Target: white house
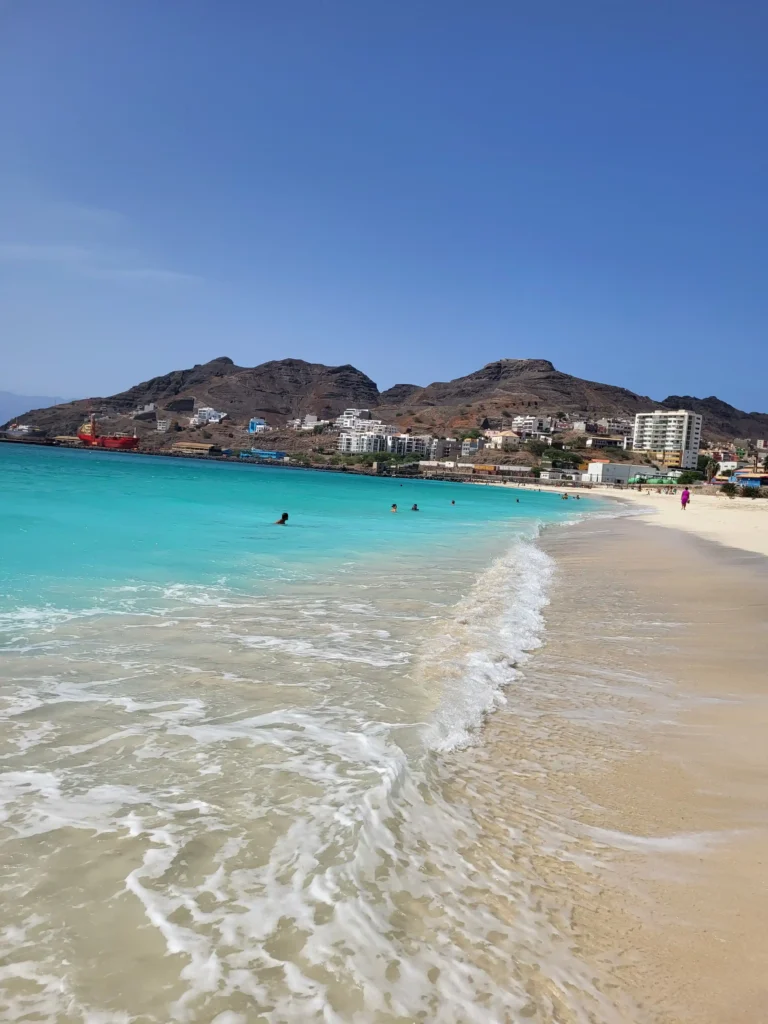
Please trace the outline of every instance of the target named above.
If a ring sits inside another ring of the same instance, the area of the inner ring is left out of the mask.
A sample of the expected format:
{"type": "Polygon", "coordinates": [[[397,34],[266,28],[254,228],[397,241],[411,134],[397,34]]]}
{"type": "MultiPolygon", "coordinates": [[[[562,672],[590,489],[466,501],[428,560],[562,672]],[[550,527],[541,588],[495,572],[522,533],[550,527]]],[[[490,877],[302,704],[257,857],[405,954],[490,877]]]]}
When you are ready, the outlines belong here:
{"type": "Polygon", "coordinates": [[[498,431],[486,431],[486,446],[494,450],[515,450],[519,448],[521,442],[520,435],[516,432],[512,430],[502,430],[498,431]]]}
{"type": "Polygon", "coordinates": [[[223,419],[227,417],[228,413],[218,411],[211,407],[201,406],[195,413],[189,422],[189,426],[197,426],[212,423],[220,423],[223,419]]]}
{"type": "Polygon", "coordinates": [[[658,474],[658,470],[646,465],[639,465],[620,463],[590,462],[587,470],[583,473],[581,478],[583,482],[601,484],[627,483],[630,478],[640,476],[647,478],[658,474]]]}

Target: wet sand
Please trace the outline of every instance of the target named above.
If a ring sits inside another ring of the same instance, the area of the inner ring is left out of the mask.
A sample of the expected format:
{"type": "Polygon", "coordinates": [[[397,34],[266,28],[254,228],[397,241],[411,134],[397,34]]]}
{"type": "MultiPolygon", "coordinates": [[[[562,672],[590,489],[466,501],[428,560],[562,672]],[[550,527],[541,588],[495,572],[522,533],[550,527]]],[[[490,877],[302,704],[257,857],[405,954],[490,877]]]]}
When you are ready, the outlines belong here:
{"type": "MultiPolygon", "coordinates": [[[[571,830],[598,843],[597,864],[576,857],[571,879],[573,940],[587,963],[594,964],[601,991],[616,994],[617,1019],[649,1020],[657,1024],[748,1024],[768,1019],[768,806],[765,787],[768,756],[768,560],[630,519],[586,524],[546,532],[542,545],[559,563],[547,617],[547,642],[524,671],[530,687],[550,686],[552,709],[538,708],[542,720],[549,719],[548,742],[557,736],[563,761],[549,760],[545,793],[562,814],[572,810],[571,830]],[[565,700],[561,680],[571,680],[572,701],[565,700]]],[[[513,716],[503,711],[488,723],[485,748],[490,759],[517,747],[518,764],[542,763],[531,732],[523,738],[513,716]]]]}

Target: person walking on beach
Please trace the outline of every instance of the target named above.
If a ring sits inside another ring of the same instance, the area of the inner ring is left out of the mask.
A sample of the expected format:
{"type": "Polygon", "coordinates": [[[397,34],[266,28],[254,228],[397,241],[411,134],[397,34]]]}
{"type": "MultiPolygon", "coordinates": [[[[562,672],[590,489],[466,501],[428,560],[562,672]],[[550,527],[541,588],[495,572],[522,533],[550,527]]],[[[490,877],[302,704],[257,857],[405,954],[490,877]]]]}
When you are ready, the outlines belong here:
{"type": "Polygon", "coordinates": [[[685,511],[690,501],[690,492],[686,486],[681,493],[681,506],[683,511],[685,511]]]}

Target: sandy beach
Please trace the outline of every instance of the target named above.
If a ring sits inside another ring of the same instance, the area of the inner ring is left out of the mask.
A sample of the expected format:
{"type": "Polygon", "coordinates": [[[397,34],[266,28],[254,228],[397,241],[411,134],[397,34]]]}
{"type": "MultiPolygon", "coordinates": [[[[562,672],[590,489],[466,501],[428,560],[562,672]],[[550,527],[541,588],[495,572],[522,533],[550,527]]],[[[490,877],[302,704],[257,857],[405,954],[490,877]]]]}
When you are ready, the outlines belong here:
{"type": "Polygon", "coordinates": [[[646,509],[638,518],[655,525],[679,530],[735,548],[768,556],[768,501],[763,499],[730,498],[721,494],[700,494],[694,490],[688,509],[682,512],[679,496],[625,490],[619,492],[610,488],[594,488],[587,493],[618,499],[646,509]]]}
{"type": "MultiPolygon", "coordinates": [[[[556,735],[560,758],[550,761],[545,799],[569,812],[599,848],[591,865],[581,849],[578,868],[564,870],[576,892],[572,926],[581,951],[636,1007],[629,1010],[620,999],[599,1020],[649,1021],[655,1024],[753,1024],[765,1018],[768,984],[768,946],[764,928],[768,907],[764,867],[768,857],[768,824],[763,785],[768,767],[768,691],[764,661],[768,604],[768,561],[630,518],[547,531],[542,545],[559,563],[548,615],[548,640],[526,671],[528,684],[547,683],[552,699],[542,711],[548,743],[556,735]],[[568,680],[568,697],[560,695],[562,679],[568,680]],[[599,693],[584,683],[601,679],[599,693]]],[[[488,724],[487,749],[506,759],[515,750],[516,771],[528,775],[542,754],[503,711],[488,724]]],[[[759,512],[727,505],[709,510],[710,522],[738,530],[740,521],[768,523],[759,512]]]]}

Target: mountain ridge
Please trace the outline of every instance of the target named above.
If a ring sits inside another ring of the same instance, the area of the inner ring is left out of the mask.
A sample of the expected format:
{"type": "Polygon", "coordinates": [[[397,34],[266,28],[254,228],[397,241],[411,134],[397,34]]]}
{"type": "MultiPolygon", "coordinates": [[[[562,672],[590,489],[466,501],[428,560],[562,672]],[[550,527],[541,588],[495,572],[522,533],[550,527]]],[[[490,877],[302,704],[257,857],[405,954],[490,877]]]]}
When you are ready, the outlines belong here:
{"type": "Polygon", "coordinates": [[[507,358],[496,360],[469,374],[447,381],[436,381],[428,385],[398,384],[381,392],[371,378],[351,364],[332,366],[293,358],[271,360],[252,367],[237,366],[230,357],[221,356],[207,362],[156,376],[112,396],[87,398],[29,411],[17,418],[39,427],[49,435],[74,433],[91,411],[110,421],[110,429],[125,429],[135,423],[129,414],[152,402],[161,410],[172,404],[193,399],[199,405],[210,405],[227,413],[233,424],[241,425],[254,415],[263,416],[272,426],[283,426],[290,419],[310,413],[328,420],[349,406],[375,409],[378,417],[416,430],[442,432],[503,420],[518,413],[570,414],[573,418],[611,416],[630,418],[638,411],[687,407],[705,416],[704,433],[709,437],[768,437],[768,413],[747,413],[715,397],[669,396],[661,402],[619,386],[591,381],[558,371],[550,360],[507,358]]]}

